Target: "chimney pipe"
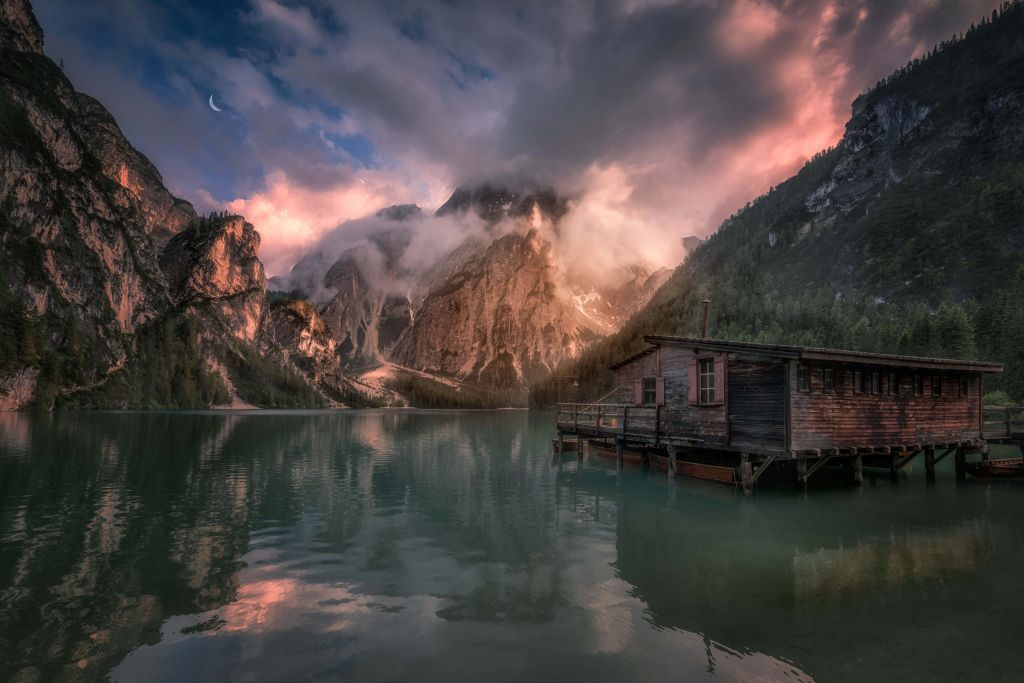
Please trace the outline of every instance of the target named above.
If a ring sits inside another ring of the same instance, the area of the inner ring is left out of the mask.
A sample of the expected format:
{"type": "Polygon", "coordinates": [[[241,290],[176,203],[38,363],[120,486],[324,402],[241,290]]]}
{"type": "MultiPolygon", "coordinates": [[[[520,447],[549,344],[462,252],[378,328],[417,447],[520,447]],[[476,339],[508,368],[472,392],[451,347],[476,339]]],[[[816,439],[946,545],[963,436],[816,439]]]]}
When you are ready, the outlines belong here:
{"type": "Polygon", "coordinates": [[[701,338],[706,340],[707,336],[709,317],[709,313],[711,302],[709,299],[705,299],[702,303],[703,307],[703,311],[701,327],[701,338]]]}

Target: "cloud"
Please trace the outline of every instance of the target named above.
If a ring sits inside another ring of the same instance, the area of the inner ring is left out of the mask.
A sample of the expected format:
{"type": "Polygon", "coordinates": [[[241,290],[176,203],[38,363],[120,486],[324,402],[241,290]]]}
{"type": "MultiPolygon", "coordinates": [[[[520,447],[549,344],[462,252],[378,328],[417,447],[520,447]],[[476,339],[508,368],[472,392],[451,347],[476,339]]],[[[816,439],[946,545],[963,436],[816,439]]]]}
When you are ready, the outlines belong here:
{"type": "Polygon", "coordinates": [[[97,21],[92,7],[42,0],[38,4],[51,55],[71,55],[68,70],[77,85],[107,103],[132,141],[153,159],[173,189],[190,199],[243,212],[262,234],[269,273],[279,273],[326,232],[390,203],[416,202],[431,210],[457,185],[504,177],[530,178],[579,195],[578,214],[565,225],[564,243],[584,246],[594,230],[662,266],[679,259],[678,237],[709,232],[738,207],[791,174],[813,153],[838,141],[853,97],[889,72],[964,27],[997,4],[989,0],[739,0],[667,2],[662,0],[460,3],[254,0],[241,4],[187,4],[170,11],[159,0],[110,0],[118,23],[97,21]],[[218,118],[203,104],[212,91],[229,111],[218,118]]]}

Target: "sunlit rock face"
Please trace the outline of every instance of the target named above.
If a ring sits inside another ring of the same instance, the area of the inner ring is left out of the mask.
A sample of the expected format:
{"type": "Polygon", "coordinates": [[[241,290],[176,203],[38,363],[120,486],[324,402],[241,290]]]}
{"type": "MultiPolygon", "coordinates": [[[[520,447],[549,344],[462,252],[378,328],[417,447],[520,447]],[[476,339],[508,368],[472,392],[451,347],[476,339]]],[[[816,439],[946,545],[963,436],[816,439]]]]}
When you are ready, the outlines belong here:
{"type": "Polygon", "coordinates": [[[417,312],[415,322],[399,341],[394,353],[396,362],[420,369],[500,386],[512,386],[537,377],[550,370],[562,358],[576,354],[597,335],[586,327],[572,302],[560,297],[555,285],[555,273],[550,244],[532,230],[523,235],[510,234],[494,242],[478,257],[470,260],[442,286],[430,292],[417,312]]]}
{"type": "Polygon", "coordinates": [[[238,215],[222,219],[209,219],[197,222],[174,237],[169,243],[161,259],[161,264],[178,304],[193,307],[212,316],[229,335],[242,342],[253,343],[257,338],[266,300],[266,280],[262,264],[258,258],[259,236],[253,227],[238,215]]]}

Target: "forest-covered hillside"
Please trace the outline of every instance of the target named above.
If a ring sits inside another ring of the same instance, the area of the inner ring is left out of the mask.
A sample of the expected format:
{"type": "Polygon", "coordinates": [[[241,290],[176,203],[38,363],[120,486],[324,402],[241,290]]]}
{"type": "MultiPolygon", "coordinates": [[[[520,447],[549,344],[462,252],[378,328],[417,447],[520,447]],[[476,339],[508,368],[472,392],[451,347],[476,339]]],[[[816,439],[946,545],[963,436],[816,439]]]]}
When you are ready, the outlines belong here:
{"type": "Polygon", "coordinates": [[[842,141],[809,161],[799,173],[733,215],[679,267],[646,308],[617,333],[531,388],[533,405],[552,405],[557,396],[591,400],[602,396],[614,383],[606,365],[643,347],[643,334],[696,334],[701,300],[713,301],[710,333],[712,337],[992,360],[1006,363],[1006,372],[987,387],[1024,400],[1024,191],[1024,3],[1007,3],[990,16],[885,79],[855,101],[842,141]]]}

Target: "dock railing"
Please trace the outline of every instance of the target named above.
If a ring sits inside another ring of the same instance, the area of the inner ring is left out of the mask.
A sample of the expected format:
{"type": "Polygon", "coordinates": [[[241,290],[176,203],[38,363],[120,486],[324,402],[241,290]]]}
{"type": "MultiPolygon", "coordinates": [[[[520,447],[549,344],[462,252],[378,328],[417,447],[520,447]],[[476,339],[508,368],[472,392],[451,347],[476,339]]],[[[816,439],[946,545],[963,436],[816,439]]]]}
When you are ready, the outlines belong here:
{"type": "Polygon", "coordinates": [[[983,406],[983,428],[986,439],[990,441],[1011,440],[1024,440],[1024,406],[1016,405],[1008,406],[983,406]]]}
{"type": "Polygon", "coordinates": [[[557,406],[556,424],[559,428],[568,429],[576,433],[584,432],[596,435],[606,434],[658,436],[661,424],[661,406],[647,405],[592,403],[593,404],[561,403],[557,406]]]}

